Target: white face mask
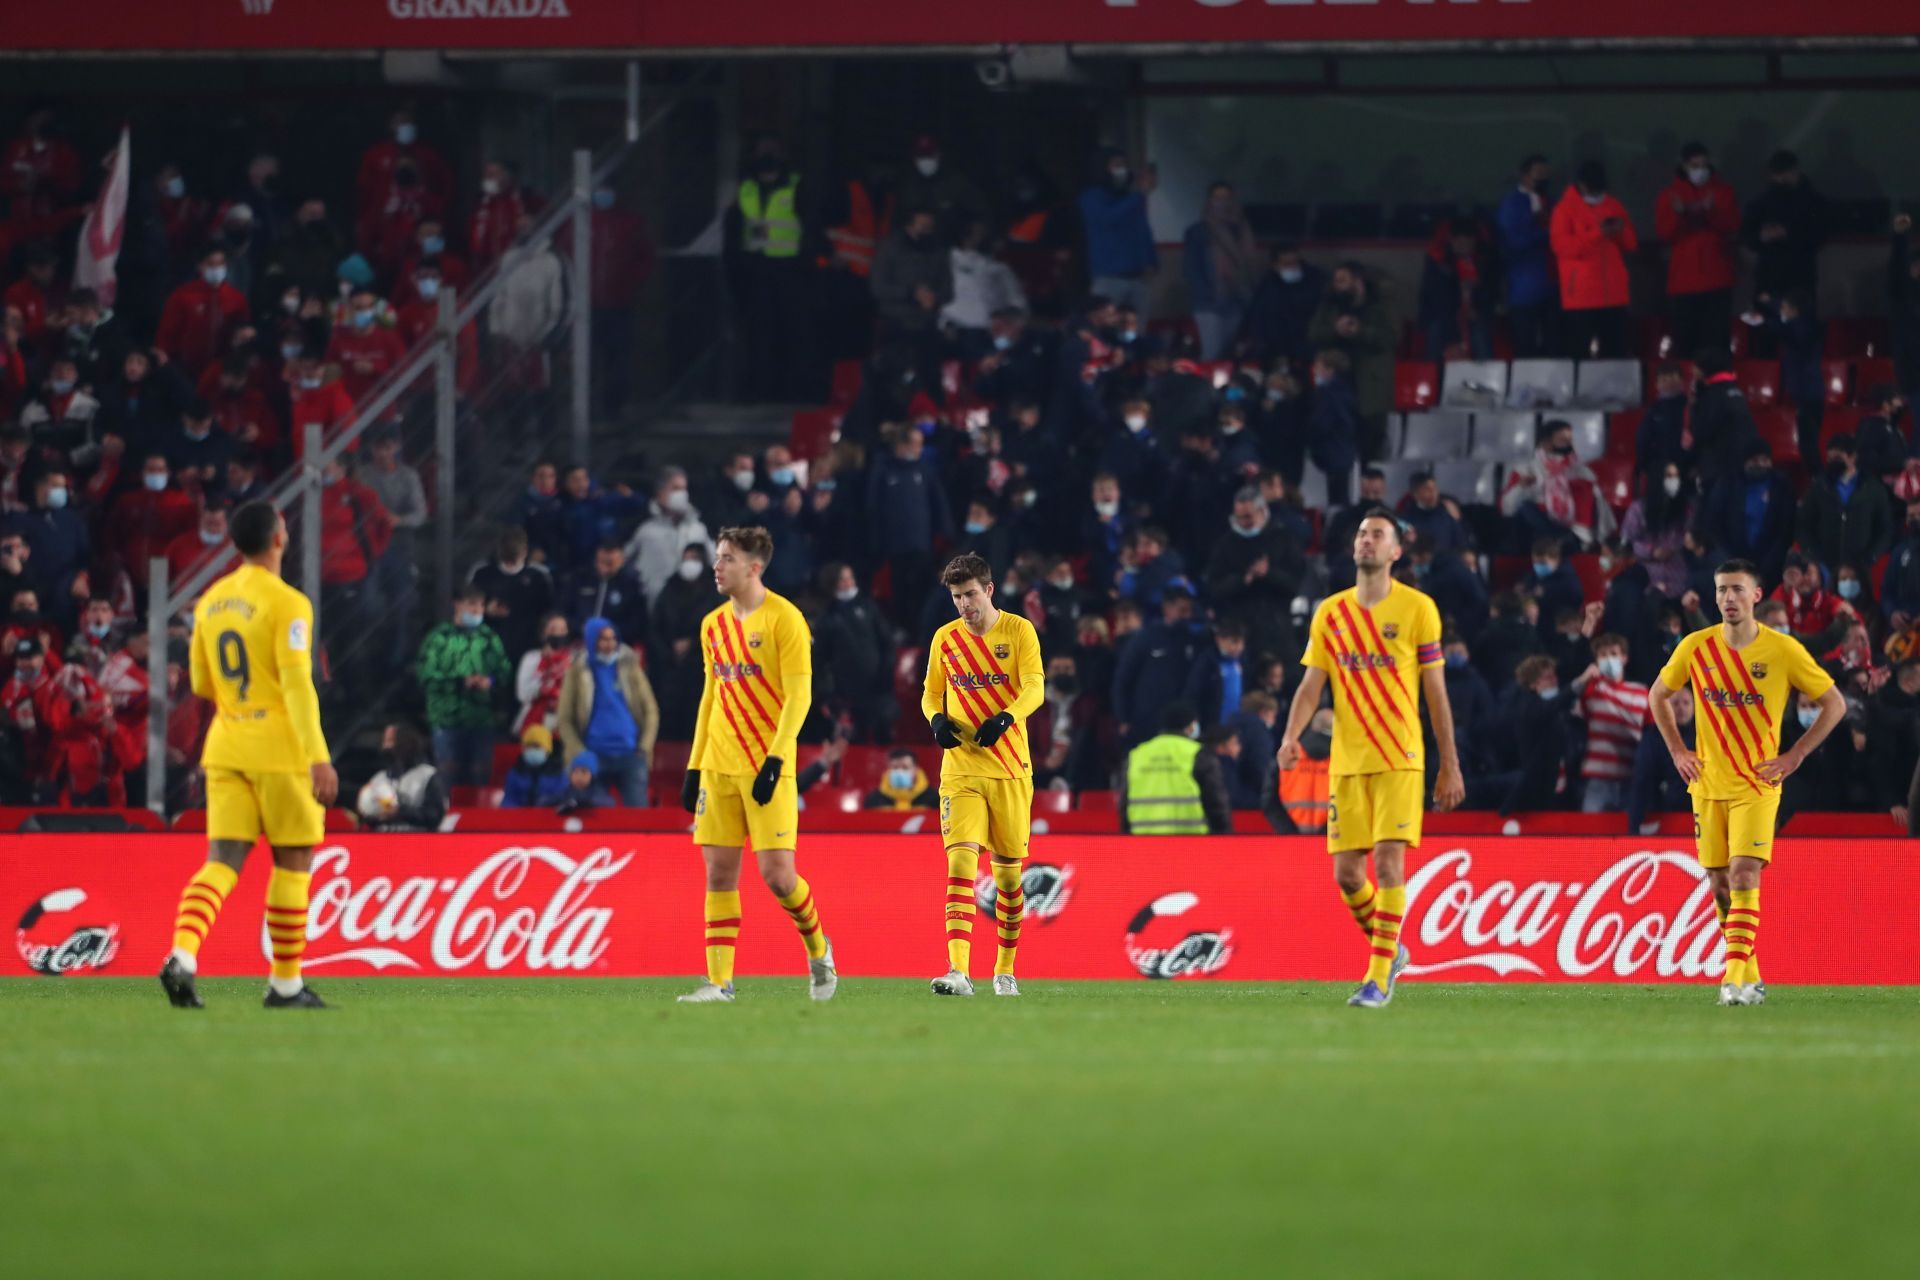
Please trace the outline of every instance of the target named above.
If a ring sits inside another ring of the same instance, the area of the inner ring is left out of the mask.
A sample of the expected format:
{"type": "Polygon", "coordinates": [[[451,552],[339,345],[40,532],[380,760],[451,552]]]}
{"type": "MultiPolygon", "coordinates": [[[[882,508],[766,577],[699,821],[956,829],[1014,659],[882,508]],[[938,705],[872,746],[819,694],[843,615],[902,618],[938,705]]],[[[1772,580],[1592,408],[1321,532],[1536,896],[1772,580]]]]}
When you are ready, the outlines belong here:
{"type": "Polygon", "coordinates": [[[1663,479],[1663,490],[1668,497],[1673,497],[1679,494],[1682,483],[1681,478],[1677,476],[1668,476],[1663,479]]]}
{"type": "Polygon", "coordinates": [[[1618,681],[1624,677],[1624,660],[1617,656],[1608,656],[1598,660],[1597,665],[1602,676],[1609,680],[1618,681]]]}
{"type": "Polygon", "coordinates": [[[1282,267],[1278,273],[1283,282],[1289,284],[1298,284],[1304,277],[1304,270],[1299,267],[1282,267]]]}
{"type": "Polygon", "coordinates": [[[1094,506],[1097,515],[1103,520],[1113,519],[1119,513],[1120,505],[1117,501],[1095,501],[1094,506]]]}
{"type": "Polygon", "coordinates": [[[223,284],[227,277],[227,268],[223,266],[205,268],[203,272],[203,279],[211,286],[217,287],[223,284]]]}
{"type": "Polygon", "coordinates": [[[924,177],[932,177],[938,172],[940,164],[938,157],[919,157],[914,162],[916,170],[924,177]]]}
{"type": "Polygon", "coordinates": [[[47,495],[47,504],[50,509],[61,509],[67,506],[69,498],[69,490],[64,486],[56,486],[49,489],[47,495]]]}
{"type": "Polygon", "coordinates": [[[168,198],[177,200],[183,197],[185,193],[184,179],[176,175],[167,180],[163,189],[165,194],[168,198]]]}
{"type": "Polygon", "coordinates": [[[481,183],[483,194],[489,197],[499,195],[502,186],[497,179],[487,178],[481,183]]]}
{"type": "Polygon", "coordinates": [[[205,545],[212,546],[217,545],[224,540],[224,534],[212,532],[204,529],[199,532],[200,539],[205,545]]]}
{"type": "Polygon", "coordinates": [[[1600,205],[1605,198],[1604,193],[1597,194],[1589,193],[1583,193],[1582,198],[1588,206],[1593,207],[1600,205]]]}
{"type": "Polygon", "coordinates": [[[167,472],[159,473],[143,473],[143,482],[146,489],[153,492],[163,491],[167,487],[168,479],[167,472]]]}
{"type": "Polygon", "coordinates": [[[754,478],[751,470],[744,469],[735,473],[733,477],[733,482],[736,488],[742,492],[746,492],[752,488],[754,483],[754,478]]]}
{"type": "Polygon", "coordinates": [[[703,571],[703,566],[699,561],[691,560],[684,560],[677,566],[677,571],[682,580],[693,581],[699,578],[703,571]]]}
{"type": "Polygon", "coordinates": [[[1698,166],[1689,166],[1686,171],[1689,181],[1696,186],[1703,186],[1709,181],[1712,172],[1709,166],[1700,165],[1698,166]]]}
{"type": "Polygon", "coordinates": [[[304,376],[299,381],[300,387],[305,390],[316,390],[322,385],[320,376],[304,376]]]}
{"type": "Polygon", "coordinates": [[[690,507],[690,498],[688,492],[683,489],[676,489],[668,492],[664,500],[663,506],[666,511],[677,514],[686,512],[690,507]]]}
{"type": "Polygon", "coordinates": [[[1148,416],[1137,414],[1125,416],[1124,423],[1129,430],[1136,433],[1144,431],[1148,424],[1148,416]]]}
{"type": "Polygon", "coordinates": [[[431,301],[437,297],[440,284],[439,280],[435,278],[423,278],[416,281],[416,292],[422,300],[431,301]]]}
{"type": "Polygon", "coordinates": [[[1221,423],[1220,429],[1223,436],[1232,437],[1241,433],[1245,428],[1245,424],[1239,421],[1229,420],[1221,423]]]}
{"type": "Polygon", "coordinates": [[[859,595],[857,587],[839,588],[835,592],[835,599],[842,603],[852,603],[859,595]]]}
{"type": "Polygon", "coordinates": [[[394,129],[395,141],[402,146],[408,146],[414,143],[417,137],[417,126],[412,122],[397,124],[394,129]]]}

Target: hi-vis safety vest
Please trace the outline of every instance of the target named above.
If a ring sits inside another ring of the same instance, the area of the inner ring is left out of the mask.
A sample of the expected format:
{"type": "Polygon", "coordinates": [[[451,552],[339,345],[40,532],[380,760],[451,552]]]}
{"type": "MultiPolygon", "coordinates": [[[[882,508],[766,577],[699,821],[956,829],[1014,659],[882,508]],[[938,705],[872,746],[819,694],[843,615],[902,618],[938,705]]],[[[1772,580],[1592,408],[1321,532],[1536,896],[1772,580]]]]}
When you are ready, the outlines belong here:
{"type": "Polygon", "coordinates": [[[1200,744],[1181,735],[1163,734],[1144,742],[1129,754],[1127,771],[1126,812],[1128,830],[1134,834],[1207,834],[1208,830],[1198,782],[1191,775],[1200,744]]]}
{"type": "Polygon", "coordinates": [[[749,178],[741,182],[738,189],[738,201],[743,221],[743,241],[747,252],[771,258],[795,258],[800,251],[801,227],[796,208],[797,177],[790,177],[784,185],[773,190],[765,199],[757,180],[749,178]]]}
{"type": "Polygon", "coordinates": [[[1330,758],[1315,759],[1302,753],[1296,766],[1278,774],[1278,799],[1297,829],[1303,833],[1323,831],[1327,827],[1330,801],[1330,758]]]}
{"type": "Polygon", "coordinates": [[[885,218],[877,215],[871,198],[864,184],[851,180],[848,184],[848,217],[844,224],[829,228],[825,234],[832,247],[831,265],[863,278],[870,276],[877,241],[886,233],[885,218]]]}

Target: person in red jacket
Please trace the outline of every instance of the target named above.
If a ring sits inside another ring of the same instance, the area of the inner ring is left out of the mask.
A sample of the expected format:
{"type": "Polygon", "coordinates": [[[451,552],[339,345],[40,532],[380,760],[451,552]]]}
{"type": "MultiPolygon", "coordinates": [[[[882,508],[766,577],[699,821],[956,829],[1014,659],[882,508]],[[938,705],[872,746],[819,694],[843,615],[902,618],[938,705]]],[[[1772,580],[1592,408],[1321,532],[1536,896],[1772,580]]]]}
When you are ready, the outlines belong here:
{"type": "Polygon", "coordinates": [[[165,303],[154,344],[170,358],[190,380],[197,380],[205,368],[230,348],[233,332],[248,322],[249,310],[245,296],[226,282],[228,270],[225,251],[217,246],[208,246],[201,255],[199,277],[176,288],[165,303]]]}
{"type": "Polygon", "coordinates": [[[594,190],[591,220],[591,296],[593,312],[594,367],[600,374],[602,407],[616,413],[628,400],[634,356],[634,318],[641,290],[653,272],[656,260],[655,247],[644,215],[618,205],[614,191],[605,187],[594,190]]]}
{"type": "Polygon", "coordinates": [[[0,295],[0,304],[19,309],[23,319],[22,340],[30,346],[39,343],[46,334],[48,315],[59,308],[55,290],[55,272],[58,257],[50,245],[36,242],[25,250],[24,274],[0,295]]]}
{"type": "Polygon", "coordinates": [[[297,459],[304,455],[307,424],[317,423],[323,427],[323,437],[352,420],[355,410],[354,401],[342,385],[338,366],[323,363],[317,355],[304,353],[287,362],[291,411],[289,426],[293,456],[297,459]]]}
{"type": "Polygon", "coordinates": [[[378,601],[369,598],[368,578],[373,564],[387,548],[392,536],[392,520],[373,490],[348,476],[343,456],[337,456],[324,466],[321,500],[321,636],[327,641],[332,677],[346,695],[362,683],[362,677],[376,659],[379,646],[368,634],[378,620],[378,601]]]}
{"type": "Polygon", "coordinates": [[[483,169],[481,202],[473,213],[469,226],[468,249],[472,269],[477,273],[482,272],[504,254],[514,242],[518,220],[532,210],[534,203],[521,191],[513,174],[505,163],[489,160],[483,169]]]}
{"type": "Polygon", "coordinates": [[[170,270],[180,270],[208,237],[211,208],[206,200],[191,193],[177,164],[169,162],[162,165],[154,178],[156,214],[165,243],[170,270]]]}
{"type": "Polygon", "coordinates": [[[458,290],[463,296],[473,275],[465,260],[447,246],[444,221],[430,217],[420,222],[412,249],[401,268],[399,277],[391,293],[390,301],[396,310],[419,300],[413,286],[413,279],[421,263],[430,260],[437,262],[441,286],[458,290]]]}
{"type": "Polygon", "coordinates": [[[0,718],[18,734],[28,772],[25,780],[33,803],[50,804],[55,798],[50,771],[50,735],[40,709],[40,695],[49,685],[59,661],[47,653],[39,638],[23,636],[8,643],[6,651],[13,669],[0,686],[0,718]]]}
{"type": "Polygon", "coordinates": [[[364,399],[383,377],[400,363],[406,355],[406,344],[396,330],[378,323],[381,309],[380,298],[369,288],[358,288],[350,295],[346,325],[333,330],[325,360],[342,368],[341,383],[347,395],[356,402],[364,399]]]}
{"type": "MultiPolygon", "coordinates": [[[[416,113],[405,105],[393,113],[389,122],[389,137],[369,146],[362,156],[356,179],[356,227],[365,228],[377,219],[393,188],[396,173],[411,169],[412,182],[402,185],[422,193],[443,210],[453,197],[453,174],[450,166],[439,150],[419,140],[416,113]]],[[[369,242],[363,235],[358,242],[361,251],[373,257],[369,242]]]]}
{"type": "Polygon", "coordinates": [[[125,804],[125,788],[115,768],[114,746],[115,726],[110,698],[82,664],[70,661],[51,677],[35,696],[35,712],[47,729],[47,770],[51,787],[64,794],[64,802],[69,806],[125,804]]]}
{"type": "Polygon", "coordinates": [[[107,524],[106,545],[119,555],[121,564],[139,581],[144,582],[149,557],[163,555],[173,539],[196,528],[198,516],[195,501],[172,484],[167,454],[163,448],[155,447],[146,451],[142,468],[142,489],[123,494],[113,507],[107,524]]]}
{"type": "Polygon", "coordinates": [[[1550,225],[1550,243],[1558,264],[1569,356],[1619,358],[1627,354],[1627,323],[1630,294],[1626,255],[1638,250],[1638,239],[1625,206],[1608,191],[1604,166],[1591,160],[1580,166],[1576,179],[1555,208],[1550,225]]]}
{"type": "Polygon", "coordinates": [[[1679,358],[1693,359],[1704,346],[1728,342],[1735,271],[1735,252],[1742,214],[1732,185],[1716,173],[1706,146],[1694,141],[1684,146],[1675,179],[1656,197],[1655,232],[1670,248],[1667,280],[1668,312],[1674,351],[1679,358]]]}
{"type": "Polygon", "coordinates": [[[8,220],[48,216],[75,202],[83,182],[79,154],[67,143],[52,136],[53,110],[43,105],[33,108],[27,118],[24,132],[9,144],[0,167],[0,189],[8,198],[8,220]]]}
{"type": "MultiPolygon", "coordinates": [[[[228,513],[224,500],[210,499],[200,514],[197,529],[177,536],[166,545],[165,554],[169,564],[169,580],[176,583],[189,571],[228,542],[228,513]]],[[[228,544],[221,557],[223,562],[219,571],[222,575],[240,567],[240,558],[228,544]]]]}
{"type": "Polygon", "coordinates": [[[218,378],[203,394],[218,427],[232,437],[238,445],[269,451],[277,449],[285,437],[268,391],[260,383],[265,374],[264,364],[242,351],[229,352],[218,367],[218,378]]]}
{"type": "MultiPolygon", "coordinates": [[[[438,321],[439,297],[444,284],[438,259],[423,259],[418,262],[405,285],[413,299],[399,308],[397,330],[405,347],[411,350],[431,333],[438,321]]],[[[469,320],[460,330],[456,344],[456,390],[460,396],[470,396],[476,388],[478,372],[477,321],[469,320]]]]}

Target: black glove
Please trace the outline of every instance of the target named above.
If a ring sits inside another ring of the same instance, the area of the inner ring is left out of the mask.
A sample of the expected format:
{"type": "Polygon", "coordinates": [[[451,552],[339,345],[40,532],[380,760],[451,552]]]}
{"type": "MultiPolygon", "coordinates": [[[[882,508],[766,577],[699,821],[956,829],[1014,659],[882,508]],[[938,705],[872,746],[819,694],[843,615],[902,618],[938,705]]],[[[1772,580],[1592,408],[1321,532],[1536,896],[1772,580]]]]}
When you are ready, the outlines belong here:
{"type": "Polygon", "coordinates": [[[764,761],[756,776],[751,793],[754,800],[757,804],[764,806],[772,800],[783,766],[783,759],[769,756],[764,761]]]}
{"type": "Polygon", "coordinates": [[[700,784],[700,769],[689,769],[685,772],[680,792],[680,802],[684,810],[689,813],[696,813],[700,784]]]}
{"type": "Polygon", "coordinates": [[[962,740],[952,721],[943,713],[936,713],[930,723],[936,744],[944,750],[952,750],[962,745],[962,740]]]}
{"type": "Polygon", "coordinates": [[[989,718],[980,725],[975,736],[975,742],[982,748],[992,748],[1007,731],[1014,726],[1014,718],[1008,713],[1002,712],[989,718]]]}

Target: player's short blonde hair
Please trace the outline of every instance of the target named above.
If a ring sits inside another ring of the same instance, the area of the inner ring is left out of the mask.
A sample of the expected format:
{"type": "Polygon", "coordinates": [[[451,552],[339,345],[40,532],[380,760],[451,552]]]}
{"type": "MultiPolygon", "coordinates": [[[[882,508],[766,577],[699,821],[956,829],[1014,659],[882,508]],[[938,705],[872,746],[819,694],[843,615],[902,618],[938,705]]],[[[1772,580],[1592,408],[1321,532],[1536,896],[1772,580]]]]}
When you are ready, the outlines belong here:
{"type": "Polygon", "coordinates": [[[729,543],[738,552],[765,565],[770,561],[773,550],[773,540],[768,530],[760,526],[735,526],[721,529],[716,540],[716,547],[720,543],[729,543]]]}

